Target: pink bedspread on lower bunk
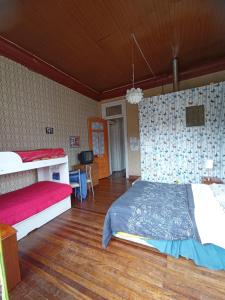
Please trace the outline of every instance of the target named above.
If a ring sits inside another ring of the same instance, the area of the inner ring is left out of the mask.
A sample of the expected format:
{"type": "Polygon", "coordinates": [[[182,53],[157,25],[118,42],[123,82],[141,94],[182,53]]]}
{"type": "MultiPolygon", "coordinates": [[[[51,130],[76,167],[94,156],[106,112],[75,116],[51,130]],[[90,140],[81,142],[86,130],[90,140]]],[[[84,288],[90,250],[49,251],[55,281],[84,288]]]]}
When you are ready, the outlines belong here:
{"type": "Polygon", "coordinates": [[[20,156],[23,162],[30,162],[35,160],[48,159],[53,158],[66,156],[65,155],[64,149],[60,148],[47,148],[45,149],[41,149],[22,151],[13,151],[16,153],[20,156]]]}
{"type": "Polygon", "coordinates": [[[29,186],[15,191],[0,195],[0,223],[12,225],[16,224],[24,220],[58,202],[64,199],[69,196],[72,192],[70,185],[59,183],[47,181],[41,181],[33,184],[29,186]]]}

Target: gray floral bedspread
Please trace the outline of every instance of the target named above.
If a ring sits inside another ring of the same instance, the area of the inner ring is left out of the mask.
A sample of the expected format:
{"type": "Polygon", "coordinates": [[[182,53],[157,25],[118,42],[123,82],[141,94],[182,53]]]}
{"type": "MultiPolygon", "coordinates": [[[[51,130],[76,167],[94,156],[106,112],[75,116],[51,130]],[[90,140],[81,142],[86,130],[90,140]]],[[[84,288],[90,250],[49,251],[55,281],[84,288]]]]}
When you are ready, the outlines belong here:
{"type": "Polygon", "coordinates": [[[117,232],[120,231],[159,240],[171,240],[194,239],[200,241],[194,217],[194,203],[191,185],[159,183],[143,181],[139,181],[112,204],[107,213],[105,218],[102,243],[103,247],[107,247],[113,232],[117,232]]]}

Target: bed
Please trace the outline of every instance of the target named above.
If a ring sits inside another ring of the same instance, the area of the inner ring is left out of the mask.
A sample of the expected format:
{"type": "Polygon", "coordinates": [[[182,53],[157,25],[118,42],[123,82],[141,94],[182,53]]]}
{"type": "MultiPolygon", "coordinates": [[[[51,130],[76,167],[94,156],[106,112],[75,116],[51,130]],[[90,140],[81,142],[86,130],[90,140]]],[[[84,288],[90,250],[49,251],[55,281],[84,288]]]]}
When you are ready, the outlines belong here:
{"type": "Polygon", "coordinates": [[[105,218],[102,245],[106,248],[112,236],[114,236],[156,248],[160,251],[177,257],[182,256],[193,260],[197,265],[207,267],[211,269],[221,269],[225,270],[225,237],[224,233],[225,223],[225,185],[206,185],[202,184],[184,185],[158,183],[154,183],[145,181],[139,181],[124,194],[112,204],[107,213],[105,218]]]}
{"type": "Polygon", "coordinates": [[[38,160],[49,159],[63,157],[65,156],[65,153],[63,148],[44,148],[44,149],[26,150],[18,150],[14,152],[19,155],[23,162],[30,162],[38,160]]]}
{"type": "Polygon", "coordinates": [[[71,195],[72,191],[70,185],[48,181],[41,181],[20,189],[7,193],[0,195],[0,223],[8,224],[12,226],[42,211],[71,195]]]}
{"type": "Polygon", "coordinates": [[[70,196],[72,191],[69,182],[68,157],[64,153],[63,149],[39,149],[37,150],[20,151],[10,152],[0,152],[0,175],[4,175],[14,173],[30,170],[37,170],[37,183],[19,190],[0,195],[0,222],[12,225],[17,231],[17,239],[19,240],[35,229],[41,226],[71,208],[71,200],[70,196]]]}

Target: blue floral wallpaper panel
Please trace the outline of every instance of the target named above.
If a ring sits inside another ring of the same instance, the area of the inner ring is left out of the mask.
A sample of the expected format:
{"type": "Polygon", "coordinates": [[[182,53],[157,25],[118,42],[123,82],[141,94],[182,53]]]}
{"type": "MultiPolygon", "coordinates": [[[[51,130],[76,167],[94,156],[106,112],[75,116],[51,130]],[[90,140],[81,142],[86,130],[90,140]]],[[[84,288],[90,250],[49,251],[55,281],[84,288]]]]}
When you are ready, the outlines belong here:
{"type": "Polygon", "coordinates": [[[141,175],[144,180],[171,183],[177,181],[181,183],[200,183],[202,176],[207,176],[208,172],[204,169],[204,164],[207,159],[214,159],[214,167],[209,175],[215,177],[225,180],[225,82],[220,83],[191,89],[144,99],[139,105],[140,135],[141,157],[141,175]],[[204,105],[205,117],[205,126],[186,127],[186,106],[204,105]]]}

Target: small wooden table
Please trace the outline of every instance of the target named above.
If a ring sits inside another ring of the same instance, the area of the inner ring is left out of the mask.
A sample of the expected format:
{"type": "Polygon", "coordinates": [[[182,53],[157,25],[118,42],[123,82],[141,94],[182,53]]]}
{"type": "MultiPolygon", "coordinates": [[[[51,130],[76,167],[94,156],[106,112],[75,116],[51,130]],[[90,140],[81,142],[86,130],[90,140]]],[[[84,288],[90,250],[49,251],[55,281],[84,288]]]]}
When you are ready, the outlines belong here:
{"type": "Polygon", "coordinates": [[[201,183],[210,185],[211,184],[215,184],[213,183],[218,184],[223,184],[223,181],[221,179],[214,177],[204,177],[203,176],[202,181],[201,183]]]}
{"type": "Polygon", "coordinates": [[[4,263],[5,269],[7,286],[8,290],[10,290],[14,288],[21,280],[21,279],[18,254],[18,248],[16,236],[16,230],[12,227],[9,225],[4,224],[0,224],[0,237],[2,245],[4,263]]]}
{"type": "MultiPolygon", "coordinates": [[[[95,186],[99,184],[99,177],[98,164],[95,162],[94,161],[91,165],[91,169],[93,184],[93,186],[95,186]]],[[[73,170],[75,170],[79,169],[85,171],[86,171],[86,165],[78,164],[73,166],[73,170]]]]}

